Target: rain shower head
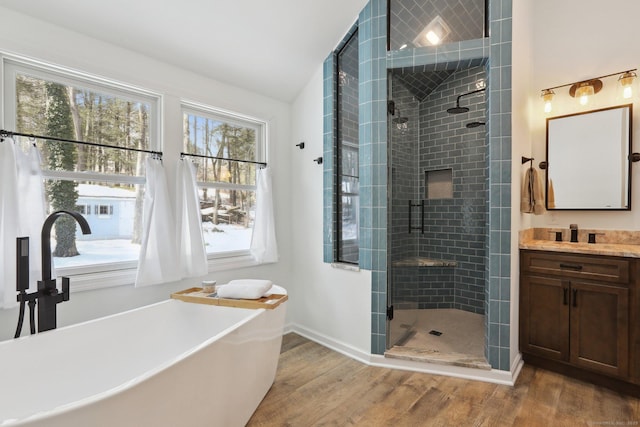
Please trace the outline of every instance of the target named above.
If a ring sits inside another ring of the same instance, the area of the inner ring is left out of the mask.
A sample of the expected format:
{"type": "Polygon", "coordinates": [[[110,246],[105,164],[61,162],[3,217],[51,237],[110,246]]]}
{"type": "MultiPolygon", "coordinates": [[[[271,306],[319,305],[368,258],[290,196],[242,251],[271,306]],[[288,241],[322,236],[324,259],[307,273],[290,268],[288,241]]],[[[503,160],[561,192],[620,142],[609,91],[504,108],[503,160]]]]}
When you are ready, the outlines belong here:
{"type": "Polygon", "coordinates": [[[475,121],[473,122],[467,123],[465,126],[468,128],[475,128],[481,126],[483,126],[487,123],[483,122],[475,121]]]}
{"type": "Polygon", "coordinates": [[[487,89],[486,88],[482,88],[482,89],[475,90],[470,92],[459,95],[456,100],[456,106],[448,109],[446,111],[450,114],[459,114],[469,112],[469,108],[465,107],[460,107],[460,98],[471,95],[476,93],[483,92],[487,89]]]}
{"type": "Polygon", "coordinates": [[[457,102],[455,107],[450,108],[445,111],[450,114],[459,114],[469,112],[469,108],[465,107],[460,107],[457,102]]]}

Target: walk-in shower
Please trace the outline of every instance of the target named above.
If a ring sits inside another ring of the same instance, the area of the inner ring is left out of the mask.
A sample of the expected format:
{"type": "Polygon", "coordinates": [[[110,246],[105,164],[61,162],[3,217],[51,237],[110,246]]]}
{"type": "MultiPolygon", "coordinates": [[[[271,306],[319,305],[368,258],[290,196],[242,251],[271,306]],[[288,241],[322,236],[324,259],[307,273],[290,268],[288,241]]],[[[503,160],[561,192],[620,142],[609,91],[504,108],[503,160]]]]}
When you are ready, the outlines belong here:
{"type": "Polygon", "coordinates": [[[485,95],[486,63],[478,62],[469,68],[444,70],[391,70],[388,77],[389,114],[388,239],[388,302],[394,314],[388,324],[386,356],[446,363],[454,363],[479,368],[490,368],[484,356],[485,338],[485,294],[486,248],[488,208],[486,132],[473,132],[468,129],[485,125],[486,111],[485,95]],[[399,122],[412,124],[405,132],[397,132],[399,122]]]}

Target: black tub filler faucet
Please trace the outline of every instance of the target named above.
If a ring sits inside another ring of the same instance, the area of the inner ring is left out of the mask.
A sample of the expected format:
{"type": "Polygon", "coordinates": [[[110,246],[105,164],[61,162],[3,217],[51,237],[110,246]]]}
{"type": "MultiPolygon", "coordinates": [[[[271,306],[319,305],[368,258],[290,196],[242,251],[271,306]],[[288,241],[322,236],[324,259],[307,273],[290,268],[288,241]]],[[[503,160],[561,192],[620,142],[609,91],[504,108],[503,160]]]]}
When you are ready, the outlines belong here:
{"type": "Polygon", "coordinates": [[[90,234],[91,230],[86,220],[80,213],[64,210],[59,210],[49,215],[44,222],[41,233],[42,257],[41,261],[42,269],[42,280],[37,281],[37,291],[30,294],[26,292],[29,288],[28,265],[28,238],[18,238],[18,271],[16,288],[19,293],[17,299],[20,304],[20,311],[17,331],[15,338],[19,337],[23,319],[25,302],[29,302],[31,326],[31,333],[34,333],[34,318],[33,307],[37,301],[38,323],[38,333],[57,328],[57,304],[69,300],[69,285],[70,281],[68,277],[62,277],[62,292],[59,292],[56,286],[56,279],[52,277],[52,257],[50,239],[51,230],[55,221],[62,215],[69,215],[77,221],[81,228],[83,234],[90,234]]]}

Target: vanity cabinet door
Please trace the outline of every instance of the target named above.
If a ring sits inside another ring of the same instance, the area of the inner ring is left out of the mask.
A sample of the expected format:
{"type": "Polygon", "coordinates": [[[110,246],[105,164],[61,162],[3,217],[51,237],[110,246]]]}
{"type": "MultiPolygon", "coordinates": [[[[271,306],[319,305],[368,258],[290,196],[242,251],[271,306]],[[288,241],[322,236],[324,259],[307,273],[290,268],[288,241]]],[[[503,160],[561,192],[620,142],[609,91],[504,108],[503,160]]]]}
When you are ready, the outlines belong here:
{"type": "Polygon", "coordinates": [[[571,282],[570,361],[573,365],[582,367],[605,374],[621,377],[626,377],[629,372],[629,306],[629,290],[625,288],[572,280],[571,282]]]}
{"type": "Polygon", "coordinates": [[[520,308],[520,341],[521,351],[534,355],[556,360],[569,361],[569,284],[555,278],[549,278],[532,275],[523,276],[521,281],[520,308]]]}

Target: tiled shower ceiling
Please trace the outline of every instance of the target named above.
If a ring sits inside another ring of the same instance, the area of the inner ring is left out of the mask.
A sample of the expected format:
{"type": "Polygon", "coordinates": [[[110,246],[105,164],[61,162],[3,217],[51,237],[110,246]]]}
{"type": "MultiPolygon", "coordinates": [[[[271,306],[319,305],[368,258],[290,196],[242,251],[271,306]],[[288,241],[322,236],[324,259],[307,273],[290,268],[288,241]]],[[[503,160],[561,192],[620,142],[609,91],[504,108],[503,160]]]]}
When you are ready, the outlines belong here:
{"type": "Polygon", "coordinates": [[[435,17],[440,16],[451,30],[450,34],[444,39],[443,43],[475,39],[484,37],[485,13],[485,0],[390,0],[391,13],[390,18],[390,50],[399,50],[405,43],[409,49],[415,47],[413,41],[435,17]]]}
{"type": "Polygon", "coordinates": [[[436,64],[421,66],[416,66],[392,69],[391,72],[411,93],[415,97],[417,101],[421,102],[452,74],[459,70],[486,65],[486,59],[478,58],[479,59],[468,60],[455,64],[455,68],[447,69],[443,70],[442,67],[436,64]]]}
{"type": "Polygon", "coordinates": [[[431,71],[417,72],[404,72],[401,70],[393,70],[393,75],[397,77],[408,90],[410,91],[417,101],[421,102],[435,89],[452,74],[456,71],[454,70],[431,71]]]}

